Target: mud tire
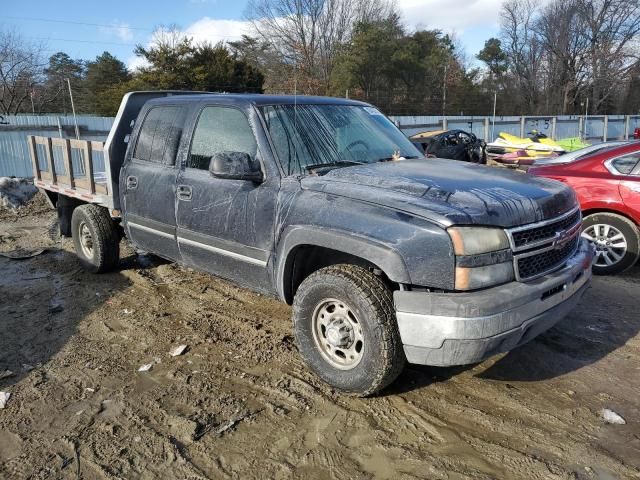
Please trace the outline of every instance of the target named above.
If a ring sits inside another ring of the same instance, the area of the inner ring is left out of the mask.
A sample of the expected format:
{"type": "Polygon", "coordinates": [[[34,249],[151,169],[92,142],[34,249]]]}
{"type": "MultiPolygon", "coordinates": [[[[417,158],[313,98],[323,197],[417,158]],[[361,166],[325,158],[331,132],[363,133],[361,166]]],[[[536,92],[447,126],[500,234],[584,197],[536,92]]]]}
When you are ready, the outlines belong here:
{"type": "Polygon", "coordinates": [[[72,215],[71,224],[71,229],[75,250],[84,267],[93,273],[102,273],[115,269],[119,262],[119,247],[120,237],[116,226],[105,208],[90,204],[85,204],[75,208],[72,215]],[[83,225],[87,227],[91,236],[92,242],[91,255],[86,254],[81,243],[81,229],[83,225]]]}
{"type": "Polygon", "coordinates": [[[343,264],[323,268],[313,273],[302,282],[295,295],[293,306],[293,318],[296,341],[302,356],[308,365],[320,378],[340,391],[360,396],[370,396],[385,388],[394,381],[401,372],[406,361],[398,329],[391,291],[379,277],[359,266],[343,264]],[[314,310],[328,298],[338,299],[350,305],[363,327],[364,347],[361,361],[350,370],[342,370],[331,365],[324,357],[314,339],[313,326],[314,310]]]}

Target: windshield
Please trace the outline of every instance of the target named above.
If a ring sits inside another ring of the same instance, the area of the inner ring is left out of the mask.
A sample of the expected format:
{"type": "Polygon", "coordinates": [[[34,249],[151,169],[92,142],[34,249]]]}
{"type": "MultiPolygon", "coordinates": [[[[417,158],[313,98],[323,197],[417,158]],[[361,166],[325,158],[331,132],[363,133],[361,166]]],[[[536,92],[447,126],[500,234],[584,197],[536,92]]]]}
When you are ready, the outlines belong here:
{"type": "Polygon", "coordinates": [[[342,166],[363,163],[371,163],[391,159],[395,154],[407,158],[414,158],[420,156],[419,152],[403,134],[385,117],[375,108],[363,106],[337,105],[277,105],[261,107],[265,122],[283,169],[287,175],[308,173],[309,167],[342,166]]]}

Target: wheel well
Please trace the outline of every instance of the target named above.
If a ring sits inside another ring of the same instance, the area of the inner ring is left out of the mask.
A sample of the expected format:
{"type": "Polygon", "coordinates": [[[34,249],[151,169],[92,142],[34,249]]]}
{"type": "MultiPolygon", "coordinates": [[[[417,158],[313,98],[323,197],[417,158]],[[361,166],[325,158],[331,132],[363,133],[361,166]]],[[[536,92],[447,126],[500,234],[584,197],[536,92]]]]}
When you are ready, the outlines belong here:
{"type": "Polygon", "coordinates": [[[638,226],[638,223],[632,218],[624,213],[617,210],[604,208],[594,208],[587,210],[583,210],[582,213],[583,219],[590,215],[598,213],[609,213],[617,215],[626,218],[634,224],[638,226]]]}
{"type": "Polygon", "coordinates": [[[349,264],[359,266],[371,271],[382,278],[392,289],[395,285],[378,266],[360,257],[333,249],[312,245],[301,245],[294,248],[289,254],[285,265],[284,278],[284,294],[286,302],[291,304],[299,286],[309,275],[322,268],[338,264],[349,264]]]}
{"type": "Polygon", "coordinates": [[[76,207],[85,203],[75,198],[59,194],[57,194],[55,204],[58,216],[60,235],[67,237],[71,237],[72,234],[71,229],[71,220],[73,212],[76,207]]]}

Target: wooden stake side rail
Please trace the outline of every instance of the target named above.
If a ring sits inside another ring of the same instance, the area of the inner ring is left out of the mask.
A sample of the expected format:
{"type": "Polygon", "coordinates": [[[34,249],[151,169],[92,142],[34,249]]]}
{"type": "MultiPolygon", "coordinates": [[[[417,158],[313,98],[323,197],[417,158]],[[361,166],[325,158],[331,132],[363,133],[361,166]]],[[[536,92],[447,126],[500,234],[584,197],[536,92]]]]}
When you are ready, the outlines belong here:
{"type": "Polygon", "coordinates": [[[34,176],[34,184],[39,187],[82,199],[86,201],[99,203],[102,196],[108,195],[106,182],[97,182],[95,177],[96,171],[94,161],[96,154],[104,154],[104,142],[46,137],[28,135],[27,137],[34,176]]]}

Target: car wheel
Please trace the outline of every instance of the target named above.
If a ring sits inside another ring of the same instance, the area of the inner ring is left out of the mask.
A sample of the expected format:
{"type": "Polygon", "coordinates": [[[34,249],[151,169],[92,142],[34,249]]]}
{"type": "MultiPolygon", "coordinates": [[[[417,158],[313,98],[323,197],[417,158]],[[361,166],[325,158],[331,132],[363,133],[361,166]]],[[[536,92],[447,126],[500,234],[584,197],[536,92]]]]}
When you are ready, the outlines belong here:
{"type": "Polygon", "coordinates": [[[362,396],[372,395],[393,382],[405,366],[405,358],[396,320],[391,291],[380,278],[364,268],[352,265],[335,265],[318,270],[305,279],[296,292],[293,307],[293,317],[296,340],[302,356],[313,371],[326,382],[342,391],[362,396]]]}
{"type": "Polygon", "coordinates": [[[105,208],[90,204],[85,204],[75,208],[72,215],[71,224],[71,229],[75,250],[83,265],[89,270],[95,273],[100,273],[112,270],[116,267],[119,261],[119,245],[120,237],[116,227],[105,208]]]}
{"type": "Polygon", "coordinates": [[[611,275],[623,272],[635,264],[640,255],[640,234],[636,225],[625,217],[610,212],[602,212],[589,215],[583,221],[583,228],[582,237],[587,239],[594,245],[596,252],[593,268],[594,273],[600,275],[611,275]]]}

